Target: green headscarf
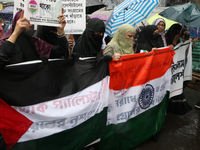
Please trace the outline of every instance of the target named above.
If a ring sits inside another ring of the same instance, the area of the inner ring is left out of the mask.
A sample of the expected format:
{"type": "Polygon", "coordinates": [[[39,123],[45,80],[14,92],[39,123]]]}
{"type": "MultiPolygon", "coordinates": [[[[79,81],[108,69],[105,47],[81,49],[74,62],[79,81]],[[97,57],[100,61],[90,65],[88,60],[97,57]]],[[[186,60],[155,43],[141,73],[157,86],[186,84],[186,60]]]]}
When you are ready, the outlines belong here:
{"type": "Polygon", "coordinates": [[[128,24],[124,24],[120,26],[114,34],[113,38],[112,39],[108,44],[108,45],[112,43],[115,43],[121,51],[122,53],[122,55],[128,54],[132,54],[134,53],[133,50],[133,39],[129,39],[125,37],[125,34],[130,33],[136,33],[136,31],[134,27],[132,25],[128,24]]]}

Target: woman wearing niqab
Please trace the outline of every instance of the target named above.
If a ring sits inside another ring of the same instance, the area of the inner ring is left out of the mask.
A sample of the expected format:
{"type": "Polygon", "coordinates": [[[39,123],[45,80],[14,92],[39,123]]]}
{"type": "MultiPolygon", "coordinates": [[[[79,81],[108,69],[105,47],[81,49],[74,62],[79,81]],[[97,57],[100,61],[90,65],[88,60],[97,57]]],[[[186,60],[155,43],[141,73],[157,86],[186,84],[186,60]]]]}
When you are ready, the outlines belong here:
{"type": "Polygon", "coordinates": [[[65,36],[60,37],[55,33],[57,33],[57,29],[56,27],[44,26],[37,26],[37,30],[35,34],[34,33],[34,37],[36,37],[42,39],[42,40],[47,42],[48,43],[53,45],[52,48],[50,56],[50,58],[58,58],[64,56],[66,59],[69,55],[68,50],[68,44],[67,40],[65,36]]]}
{"type": "Polygon", "coordinates": [[[116,30],[112,39],[106,46],[104,51],[104,55],[109,55],[113,57],[113,59],[119,60],[118,59],[122,56],[120,55],[134,54],[133,47],[133,38],[136,32],[135,28],[132,25],[128,24],[123,24],[116,30]]]}
{"type": "Polygon", "coordinates": [[[140,53],[140,50],[147,50],[149,52],[154,48],[164,47],[164,45],[160,34],[157,33],[159,32],[155,32],[158,30],[157,26],[153,25],[149,25],[145,27],[144,27],[142,31],[139,33],[138,44],[137,51],[135,52],[140,53]]]}
{"type": "Polygon", "coordinates": [[[46,56],[48,59],[50,56],[52,51],[52,47],[53,45],[48,43],[44,41],[39,38],[30,36],[29,32],[26,31],[25,26],[30,27],[31,25],[28,19],[24,18],[22,13],[24,13],[23,9],[22,11],[18,11],[15,16],[12,23],[12,28],[7,31],[2,37],[0,40],[0,67],[4,67],[6,65],[17,63],[34,60],[41,60],[40,56],[46,56]],[[23,22],[26,21],[27,23],[23,22]]]}
{"type": "Polygon", "coordinates": [[[166,34],[165,36],[166,38],[167,44],[170,45],[171,44],[175,46],[177,45],[181,36],[180,30],[181,32],[182,26],[179,24],[173,24],[169,29],[166,34]]]}
{"type": "Polygon", "coordinates": [[[80,57],[95,57],[98,59],[102,57],[103,56],[101,48],[102,44],[102,41],[105,30],[105,25],[103,21],[97,18],[91,18],[88,23],[84,32],[83,33],[80,37],[75,44],[73,51],[73,56],[77,55],[80,57]]]}

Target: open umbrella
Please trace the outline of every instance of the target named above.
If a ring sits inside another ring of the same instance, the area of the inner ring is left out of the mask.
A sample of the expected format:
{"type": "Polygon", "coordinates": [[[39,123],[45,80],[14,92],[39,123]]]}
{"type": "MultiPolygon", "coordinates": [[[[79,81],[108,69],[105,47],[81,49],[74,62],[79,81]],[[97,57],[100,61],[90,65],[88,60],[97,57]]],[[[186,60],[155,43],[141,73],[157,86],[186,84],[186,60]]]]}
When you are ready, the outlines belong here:
{"type": "Polygon", "coordinates": [[[101,8],[105,7],[105,5],[97,0],[86,0],[86,14],[90,14],[96,11],[97,10],[101,9],[101,8]]]}
{"type": "Polygon", "coordinates": [[[13,6],[9,6],[5,8],[0,11],[0,18],[1,18],[8,21],[12,21],[13,17],[14,6],[13,8],[13,6]]]}
{"type": "Polygon", "coordinates": [[[114,9],[111,15],[107,21],[106,24],[106,33],[111,36],[113,36],[114,33],[119,27],[120,26],[125,23],[128,23],[134,26],[136,24],[147,18],[147,17],[151,12],[159,3],[159,1],[157,0],[126,0],[116,7],[114,9]]]}
{"type": "Polygon", "coordinates": [[[148,19],[148,23],[151,24],[152,24],[155,19],[159,18],[163,18],[165,21],[166,26],[165,29],[169,29],[171,26],[172,25],[176,23],[177,23],[177,22],[167,19],[163,17],[158,14],[155,15],[148,19]]]}
{"type": "Polygon", "coordinates": [[[187,4],[172,6],[163,11],[164,12],[162,12],[158,14],[166,18],[171,20],[176,21],[182,24],[187,25],[194,27],[200,27],[200,9],[193,3],[187,3],[187,4]]]}
{"type": "Polygon", "coordinates": [[[104,21],[105,21],[110,17],[102,14],[92,14],[94,15],[90,16],[90,18],[98,18],[104,21]]]}

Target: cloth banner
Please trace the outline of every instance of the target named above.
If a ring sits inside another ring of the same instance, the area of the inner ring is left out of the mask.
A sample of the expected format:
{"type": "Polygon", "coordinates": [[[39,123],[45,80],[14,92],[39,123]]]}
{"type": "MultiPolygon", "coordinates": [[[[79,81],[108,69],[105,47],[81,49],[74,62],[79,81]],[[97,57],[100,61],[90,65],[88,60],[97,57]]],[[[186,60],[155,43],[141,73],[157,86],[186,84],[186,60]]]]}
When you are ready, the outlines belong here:
{"type": "Polygon", "coordinates": [[[175,49],[175,53],[176,53],[173,58],[174,62],[172,65],[171,69],[172,71],[172,75],[170,91],[170,97],[175,97],[173,96],[180,95],[183,91],[183,82],[185,81],[192,80],[192,44],[190,40],[187,40],[189,41],[179,43],[174,49],[175,49]]]}
{"type": "Polygon", "coordinates": [[[166,93],[170,90],[171,68],[171,63],[173,62],[173,58],[174,52],[170,50],[170,47],[165,49],[159,50],[156,52],[152,51],[145,57],[145,53],[122,56],[119,61],[113,61],[109,64],[110,76],[110,89],[113,96],[110,98],[110,102],[108,107],[107,122],[107,127],[105,135],[101,140],[101,149],[104,150],[114,149],[117,150],[128,150],[147,139],[160,130],[164,122],[166,108],[166,101],[162,101],[166,98],[166,93]]]}
{"type": "MultiPolygon", "coordinates": [[[[44,150],[67,149],[71,150],[80,149],[98,139],[101,139],[100,143],[109,142],[116,133],[112,128],[114,124],[116,126],[126,123],[130,123],[136,127],[134,119],[139,117],[138,122],[141,122],[141,115],[155,113],[160,115],[154,115],[154,118],[149,118],[150,123],[145,125],[153,129],[148,134],[149,136],[138,135],[138,140],[131,139],[127,142],[134,143],[128,147],[121,143],[124,140],[118,139],[116,142],[126,149],[130,148],[143,141],[157,132],[162,126],[165,116],[166,104],[168,97],[165,96],[169,86],[171,74],[171,65],[174,52],[169,50],[169,47],[155,52],[150,52],[147,56],[143,53],[131,55],[125,55],[121,57],[120,61],[113,61],[108,64],[103,58],[98,61],[96,59],[82,60],[54,60],[43,63],[34,61],[29,64],[21,64],[8,66],[0,71],[0,82],[2,83],[0,87],[0,106],[7,106],[0,110],[0,131],[4,137],[9,149],[13,150],[30,149],[44,150]],[[156,125],[156,131],[154,126],[155,122],[160,123],[156,125]],[[110,77],[108,70],[110,66],[110,77]]],[[[101,149],[105,150],[109,146],[101,143],[101,149]]],[[[127,132],[132,132],[132,128],[126,128],[127,132]]],[[[145,126],[144,131],[148,132],[147,129],[145,126]]]]}

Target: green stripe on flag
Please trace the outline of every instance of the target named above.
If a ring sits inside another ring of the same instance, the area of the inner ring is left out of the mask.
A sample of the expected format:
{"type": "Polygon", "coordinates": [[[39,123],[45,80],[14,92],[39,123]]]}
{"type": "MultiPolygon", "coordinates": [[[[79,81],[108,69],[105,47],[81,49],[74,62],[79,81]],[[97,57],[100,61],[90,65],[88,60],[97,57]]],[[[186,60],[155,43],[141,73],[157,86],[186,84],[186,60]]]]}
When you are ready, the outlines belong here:
{"type": "Polygon", "coordinates": [[[124,123],[121,123],[116,125],[110,124],[112,125],[107,126],[103,137],[101,140],[100,145],[100,150],[128,150],[140,144],[151,137],[161,129],[165,120],[167,105],[168,107],[169,93],[168,91],[163,100],[160,104],[133,118],[124,123]]]}
{"type": "Polygon", "coordinates": [[[10,150],[57,150],[59,147],[59,150],[79,150],[96,140],[96,139],[101,138],[103,132],[106,127],[107,115],[107,108],[106,106],[101,113],[97,114],[88,120],[81,124],[71,129],[43,138],[15,144],[10,150]]]}

